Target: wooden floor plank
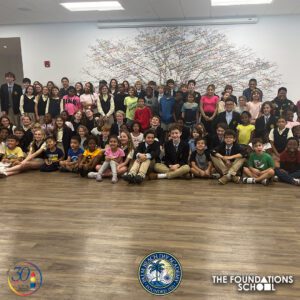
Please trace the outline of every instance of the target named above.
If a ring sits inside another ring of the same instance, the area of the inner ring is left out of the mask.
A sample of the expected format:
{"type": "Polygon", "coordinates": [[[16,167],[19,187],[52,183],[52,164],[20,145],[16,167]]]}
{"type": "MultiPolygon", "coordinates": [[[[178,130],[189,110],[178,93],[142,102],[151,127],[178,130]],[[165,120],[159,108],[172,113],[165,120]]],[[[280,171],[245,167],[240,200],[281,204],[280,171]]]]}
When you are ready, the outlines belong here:
{"type": "Polygon", "coordinates": [[[178,258],[183,268],[183,279],[179,288],[173,293],[163,299],[211,299],[215,300],[254,299],[266,300],[271,299],[300,299],[300,188],[280,183],[267,187],[259,185],[235,185],[219,186],[216,181],[198,180],[164,180],[147,182],[140,186],[131,186],[122,181],[113,186],[108,179],[99,184],[92,180],[82,179],[73,174],[44,174],[37,171],[0,180],[0,280],[1,284],[0,299],[19,299],[8,289],[6,274],[9,268],[17,261],[28,260],[40,265],[44,278],[44,286],[31,298],[36,299],[66,299],[135,300],[156,298],[142,289],[138,281],[137,272],[140,261],[150,252],[159,251],[170,252],[178,258]],[[239,274],[278,275],[291,274],[298,278],[293,285],[278,285],[276,293],[256,293],[250,294],[238,293],[235,285],[212,285],[211,276],[215,274],[239,274]]]}

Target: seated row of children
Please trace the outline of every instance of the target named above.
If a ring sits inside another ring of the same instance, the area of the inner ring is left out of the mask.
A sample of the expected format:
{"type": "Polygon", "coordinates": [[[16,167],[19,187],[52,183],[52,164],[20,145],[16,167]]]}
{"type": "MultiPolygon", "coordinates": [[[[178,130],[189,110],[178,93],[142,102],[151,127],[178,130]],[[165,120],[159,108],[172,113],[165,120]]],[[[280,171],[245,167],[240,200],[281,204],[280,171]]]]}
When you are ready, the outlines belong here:
{"type": "Polygon", "coordinates": [[[80,136],[72,136],[70,140],[70,147],[65,157],[63,150],[58,147],[58,143],[56,138],[49,136],[45,139],[45,135],[42,129],[35,129],[34,136],[28,155],[24,158],[23,152],[18,146],[18,138],[14,135],[9,135],[6,139],[5,153],[2,159],[0,170],[0,178],[16,174],[29,169],[39,169],[45,172],[58,170],[65,171],[78,172],[82,175],[101,181],[106,176],[112,176],[112,183],[116,183],[122,174],[124,179],[130,183],[142,183],[146,177],[150,179],[175,178],[183,177],[188,179],[192,177],[209,178],[220,176],[219,183],[224,184],[230,182],[239,183],[243,174],[242,183],[261,183],[267,186],[276,173],[280,180],[299,186],[300,170],[300,156],[298,139],[292,137],[288,138],[285,149],[280,153],[280,164],[276,169],[272,156],[264,151],[263,141],[258,138],[252,141],[254,152],[249,154],[248,148],[237,144],[235,130],[225,129],[223,140],[220,144],[212,149],[207,148],[207,140],[204,136],[196,138],[194,142],[195,150],[190,154],[189,145],[187,141],[182,140],[182,129],[174,124],[169,131],[169,139],[164,143],[163,152],[154,130],[147,130],[144,134],[144,140],[134,149],[130,133],[122,130],[119,136],[111,135],[108,140],[108,144],[103,150],[97,146],[97,139],[94,135],[87,138],[85,151],[80,148],[80,136]]]}

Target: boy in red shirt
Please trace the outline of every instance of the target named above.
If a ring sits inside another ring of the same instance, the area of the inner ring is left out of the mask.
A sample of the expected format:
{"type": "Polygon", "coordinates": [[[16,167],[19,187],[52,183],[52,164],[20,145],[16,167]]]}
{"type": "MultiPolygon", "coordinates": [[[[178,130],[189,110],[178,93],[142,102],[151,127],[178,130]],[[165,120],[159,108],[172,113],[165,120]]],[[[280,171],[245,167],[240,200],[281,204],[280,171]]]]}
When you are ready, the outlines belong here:
{"type": "Polygon", "coordinates": [[[134,121],[140,122],[142,129],[143,132],[148,129],[149,129],[150,125],[150,121],[152,117],[152,113],[150,108],[145,105],[145,99],[141,98],[139,98],[137,102],[137,107],[134,116],[134,121]]]}

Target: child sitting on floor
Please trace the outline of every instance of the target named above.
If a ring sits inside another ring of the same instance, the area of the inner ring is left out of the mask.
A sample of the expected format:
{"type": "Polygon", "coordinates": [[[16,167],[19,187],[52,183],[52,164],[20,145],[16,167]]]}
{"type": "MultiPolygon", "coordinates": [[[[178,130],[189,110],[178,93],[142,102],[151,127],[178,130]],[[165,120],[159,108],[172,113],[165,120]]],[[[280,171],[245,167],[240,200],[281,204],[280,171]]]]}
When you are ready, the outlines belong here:
{"type": "Polygon", "coordinates": [[[205,148],[207,148],[207,144],[206,139],[200,137],[200,138],[195,139],[195,151],[193,152],[192,153],[190,158],[191,172],[195,177],[204,178],[210,178],[212,175],[212,163],[210,158],[209,151],[205,148]]]}
{"type": "Polygon", "coordinates": [[[124,176],[124,180],[130,183],[135,183],[139,184],[142,183],[146,176],[148,170],[152,161],[154,163],[159,157],[160,151],[160,147],[159,143],[155,139],[155,134],[153,130],[149,130],[144,133],[144,142],[141,142],[136,149],[133,158],[135,160],[128,174],[124,176]]]}
{"type": "Polygon", "coordinates": [[[18,146],[18,138],[14,135],[9,135],[6,140],[6,145],[4,155],[1,162],[2,163],[6,164],[6,166],[14,166],[20,164],[20,163],[24,158],[24,154],[21,148],[19,147],[18,146]]]}
{"type": "Polygon", "coordinates": [[[189,150],[189,146],[187,142],[181,140],[181,135],[182,133],[179,127],[174,124],[170,129],[170,141],[166,142],[164,146],[165,154],[164,163],[155,163],[154,170],[159,174],[151,174],[151,179],[165,179],[163,178],[171,179],[179,177],[184,177],[189,174],[190,168],[188,164],[189,150]]]}
{"type": "Polygon", "coordinates": [[[300,185],[300,152],[298,149],[299,143],[297,139],[293,137],[288,139],[286,148],[280,155],[280,168],[275,168],[275,173],[281,181],[295,185],[300,185]]]}
{"type": "Polygon", "coordinates": [[[224,141],[217,147],[212,151],[211,158],[214,166],[217,170],[222,176],[219,180],[219,183],[224,185],[231,181],[235,183],[240,183],[240,176],[236,175],[243,165],[245,161],[244,154],[240,146],[236,142],[236,134],[233,130],[229,129],[225,131],[224,137],[224,141]]]}
{"type": "Polygon", "coordinates": [[[103,180],[102,177],[104,172],[110,167],[112,171],[112,183],[117,183],[118,179],[117,174],[117,168],[118,164],[122,162],[123,157],[125,157],[125,153],[119,146],[118,136],[110,136],[109,139],[109,145],[105,150],[105,160],[102,165],[98,172],[92,172],[88,173],[88,177],[91,178],[96,178],[96,181],[100,182],[103,180]]]}
{"type": "Polygon", "coordinates": [[[64,159],[64,154],[62,150],[56,146],[56,141],[54,137],[50,136],[46,138],[47,151],[46,149],[45,154],[44,164],[40,167],[40,171],[43,172],[51,172],[56,171],[59,169],[59,165],[60,161],[64,159]]]}
{"type": "Polygon", "coordinates": [[[84,151],[83,150],[80,146],[81,139],[80,136],[73,136],[70,143],[70,147],[68,151],[68,155],[66,160],[60,161],[60,171],[63,172],[72,172],[77,173],[78,171],[78,162],[80,158],[81,160],[84,151]]]}
{"type": "Polygon", "coordinates": [[[79,158],[79,164],[78,166],[80,175],[83,177],[87,176],[88,173],[95,170],[96,165],[99,163],[103,152],[97,145],[97,138],[93,136],[89,136],[87,140],[87,147],[82,156],[82,159],[79,158]]]}
{"type": "Polygon", "coordinates": [[[263,143],[262,139],[258,138],[254,139],[252,143],[254,148],[254,152],[250,154],[248,161],[248,167],[244,167],[243,170],[245,176],[243,179],[243,183],[260,183],[264,185],[270,184],[270,180],[274,175],[274,162],[271,156],[267,153],[263,151],[263,143]]]}

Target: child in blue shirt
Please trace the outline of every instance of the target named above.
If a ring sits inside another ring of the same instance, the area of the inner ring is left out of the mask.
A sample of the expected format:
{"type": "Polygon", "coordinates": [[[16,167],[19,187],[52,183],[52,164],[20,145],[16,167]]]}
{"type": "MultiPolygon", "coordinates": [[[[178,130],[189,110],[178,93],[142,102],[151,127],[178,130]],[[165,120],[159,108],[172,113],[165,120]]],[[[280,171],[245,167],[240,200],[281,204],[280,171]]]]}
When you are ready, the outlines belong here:
{"type": "Polygon", "coordinates": [[[45,157],[44,164],[40,167],[40,171],[43,172],[50,172],[57,171],[59,168],[59,162],[64,158],[64,154],[62,150],[56,146],[56,138],[52,137],[49,136],[46,140],[47,149],[45,152],[45,157]]]}
{"type": "Polygon", "coordinates": [[[80,142],[81,140],[79,136],[73,136],[71,139],[70,143],[70,147],[68,151],[68,155],[66,160],[60,161],[60,171],[63,172],[70,172],[77,173],[78,171],[78,161],[80,157],[82,157],[83,152],[84,152],[82,148],[80,148],[80,142]]]}
{"type": "Polygon", "coordinates": [[[159,106],[159,111],[161,119],[161,127],[162,127],[164,131],[168,131],[170,126],[174,121],[173,117],[173,113],[175,102],[175,100],[173,96],[171,96],[170,92],[170,88],[167,86],[165,89],[165,95],[160,99],[159,106]]]}

